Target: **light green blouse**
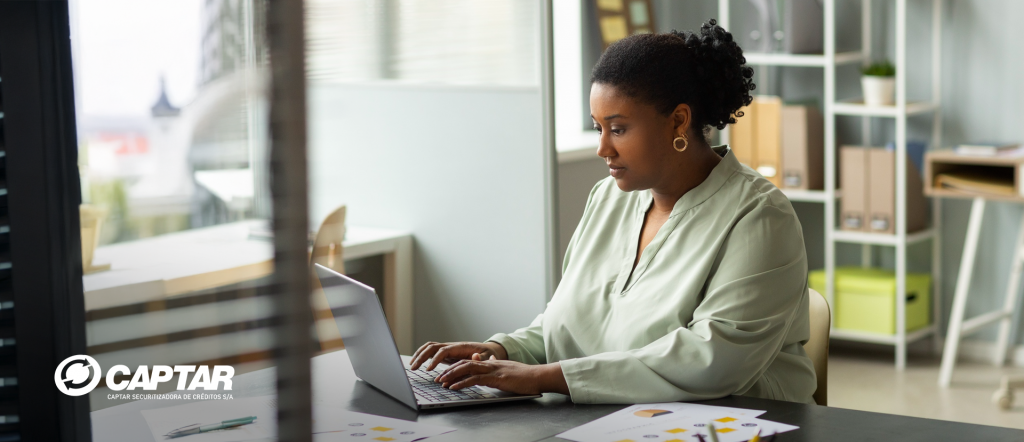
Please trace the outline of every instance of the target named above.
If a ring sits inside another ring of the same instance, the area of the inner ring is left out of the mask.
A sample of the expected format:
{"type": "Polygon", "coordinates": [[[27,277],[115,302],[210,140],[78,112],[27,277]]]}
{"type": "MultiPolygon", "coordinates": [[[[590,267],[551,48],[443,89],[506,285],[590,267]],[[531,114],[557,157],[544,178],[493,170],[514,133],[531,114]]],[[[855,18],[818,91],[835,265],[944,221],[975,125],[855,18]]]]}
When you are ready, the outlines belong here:
{"type": "Polygon", "coordinates": [[[791,204],[782,192],[750,168],[740,164],[726,146],[714,148],[723,158],[705,181],[681,197],[631,273],[644,216],[652,203],[650,191],[622,192],[611,177],[598,182],[590,194],[584,214],[568,246],[563,265],[563,277],[545,311],[528,326],[509,334],[498,334],[488,339],[504,346],[511,360],[534,364],[559,361],[574,403],[641,403],[709,399],[733,394],[810,403],[816,387],[814,370],[801,345],[809,339],[807,264],[801,227],[791,204]]]}

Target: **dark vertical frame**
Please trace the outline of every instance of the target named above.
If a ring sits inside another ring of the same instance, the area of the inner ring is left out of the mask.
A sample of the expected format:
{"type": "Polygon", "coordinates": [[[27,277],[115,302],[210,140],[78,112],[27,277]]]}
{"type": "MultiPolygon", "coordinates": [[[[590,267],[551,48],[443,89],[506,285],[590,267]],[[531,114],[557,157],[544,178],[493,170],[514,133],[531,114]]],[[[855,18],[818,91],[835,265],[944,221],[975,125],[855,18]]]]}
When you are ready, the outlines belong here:
{"type": "Polygon", "coordinates": [[[310,278],[308,239],[308,192],[306,120],[306,91],[304,20],[304,5],[302,1],[288,0],[268,0],[267,29],[271,75],[270,119],[271,157],[270,169],[275,257],[275,356],[278,408],[278,439],[283,442],[307,442],[311,440],[311,375],[310,371],[312,312],[310,300],[310,278]]]}
{"type": "Polygon", "coordinates": [[[91,438],[88,396],[70,397],[60,393],[54,384],[53,373],[59,363],[68,356],[85,353],[85,337],[79,220],[80,189],[78,169],[68,7],[66,0],[47,1],[0,1],[0,83],[4,99],[9,221],[18,387],[18,411],[22,441],[87,441],[91,438]]]}

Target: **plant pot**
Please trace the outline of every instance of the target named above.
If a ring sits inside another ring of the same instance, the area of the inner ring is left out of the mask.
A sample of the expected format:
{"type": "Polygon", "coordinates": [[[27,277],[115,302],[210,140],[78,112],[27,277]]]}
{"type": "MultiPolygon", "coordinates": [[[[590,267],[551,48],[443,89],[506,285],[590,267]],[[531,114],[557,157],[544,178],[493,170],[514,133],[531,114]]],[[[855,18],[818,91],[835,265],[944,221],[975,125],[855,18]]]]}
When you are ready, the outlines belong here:
{"type": "Polygon", "coordinates": [[[868,106],[890,106],[894,104],[895,86],[895,77],[889,76],[877,76],[863,75],[861,79],[864,98],[864,103],[868,106]]]}

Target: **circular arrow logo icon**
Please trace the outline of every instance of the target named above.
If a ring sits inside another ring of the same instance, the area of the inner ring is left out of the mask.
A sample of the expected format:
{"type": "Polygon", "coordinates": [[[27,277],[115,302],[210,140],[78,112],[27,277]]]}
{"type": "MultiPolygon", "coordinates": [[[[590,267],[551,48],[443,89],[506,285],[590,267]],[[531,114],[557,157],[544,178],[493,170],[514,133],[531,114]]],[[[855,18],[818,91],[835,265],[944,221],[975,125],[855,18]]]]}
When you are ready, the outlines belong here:
{"type": "Polygon", "coordinates": [[[59,390],[63,393],[70,396],[79,396],[87,394],[93,390],[98,384],[101,378],[101,369],[97,361],[93,358],[87,355],[75,355],[67,358],[59,364],[55,372],[55,383],[59,390]]]}

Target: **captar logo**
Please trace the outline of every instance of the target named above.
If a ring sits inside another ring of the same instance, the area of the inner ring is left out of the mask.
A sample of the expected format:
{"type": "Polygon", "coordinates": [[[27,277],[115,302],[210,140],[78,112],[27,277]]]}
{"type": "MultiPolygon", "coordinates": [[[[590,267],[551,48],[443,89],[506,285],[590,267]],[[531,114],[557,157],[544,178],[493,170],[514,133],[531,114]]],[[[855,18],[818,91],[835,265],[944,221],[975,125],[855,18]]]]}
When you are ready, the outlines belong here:
{"type": "Polygon", "coordinates": [[[79,396],[90,393],[98,384],[101,377],[101,370],[99,365],[95,359],[86,355],[76,355],[67,358],[59,364],[55,372],[55,382],[59,390],[63,393],[70,396],[79,396]],[[90,368],[93,370],[90,374],[90,368]]]}
{"type": "MultiPolygon", "coordinates": [[[[114,365],[106,374],[106,386],[115,391],[142,389],[155,391],[160,383],[170,381],[176,372],[178,375],[177,390],[218,390],[218,385],[223,384],[223,390],[231,391],[234,367],[217,365],[213,367],[212,375],[209,366],[183,365],[172,366],[158,365],[153,367],[151,376],[148,366],[139,366],[130,380],[115,381],[115,376],[132,374],[126,365],[114,365]],[[186,383],[190,373],[194,373],[190,383],[186,383]]],[[[95,388],[103,376],[99,365],[95,359],[86,355],[77,355],[66,358],[55,370],[55,383],[62,393],[71,396],[78,396],[87,394],[95,388]]]]}
{"type": "Polygon", "coordinates": [[[234,374],[234,367],[228,366],[214,365],[212,377],[209,366],[179,365],[173,367],[161,365],[154,365],[151,378],[147,365],[139,366],[130,381],[114,382],[114,377],[118,374],[130,374],[129,367],[122,365],[116,365],[107,372],[106,379],[106,385],[114,391],[133,390],[140,387],[144,390],[156,390],[159,383],[170,381],[175,373],[179,374],[177,385],[177,390],[195,390],[199,388],[206,390],[218,390],[218,384],[224,383],[224,390],[230,391],[232,387],[232,378],[234,374]],[[187,375],[194,372],[192,379],[186,388],[187,375]]]}

